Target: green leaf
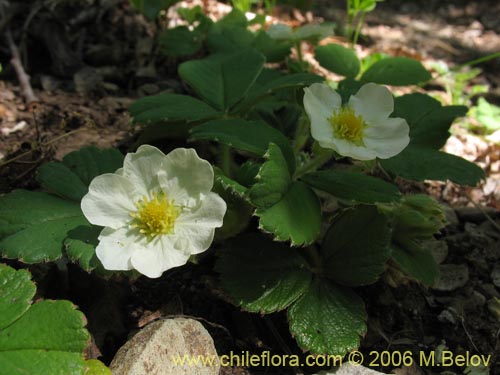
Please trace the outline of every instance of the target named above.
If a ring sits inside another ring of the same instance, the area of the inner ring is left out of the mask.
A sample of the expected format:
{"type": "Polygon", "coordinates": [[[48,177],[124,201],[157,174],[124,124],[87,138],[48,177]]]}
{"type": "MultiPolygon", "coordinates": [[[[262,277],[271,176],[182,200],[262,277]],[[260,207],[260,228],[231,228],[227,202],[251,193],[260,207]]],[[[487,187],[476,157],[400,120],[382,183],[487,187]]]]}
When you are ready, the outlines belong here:
{"type": "Polygon", "coordinates": [[[135,9],[136,9],[145,15],[148,19],[152,20],[155,19],[162,10],[167,10],[170,6],[174,4],[181,0],[131,0],[131,2],[135,9]]]}
{"type": "Polygon", "coordinates": [[[223,189],[231,192],[235,194],[240,197],[244,197],[247,192],[247,188],[236,181],[226,176],[220,168],[216,166],[214,166],[215,177],[215,181],[220,184],[223,189]]]}
{"type": "Polygon", "coordinates": [[[85,362],[86,366],[86,370],[85,375],[112,375],[111,370],[98,360],[94,359],[92,359],[85,362]]]}
{"type": "Polygon", "coordinates": [[[41,184],[44,189],[67,199],[75,201],[80,201],[83,196],[87,193],[88,188],[77,175],[70,170],[66,165],[60,162],[48,162],[39,167],[37,171],[37,179],[41,184]]]}
{"type": "Polygon", "coordinates": [[[271,38],[264,30],[259,30],[256,34],[252,43],[252,47],[263,54],[266,58],[266,62],[272,63],[273,62],[279,62],[283,61],[286,57],[290,55],[291,51],[291,43],[284,41],[279,41],[271,38]]]}
{"type": "Polygon", "coordinates": [[[25,263],[34,263],[58,259],[62,254],[62,245],[68,231],[81,225],[87,224],[87,220],[83,216],[79,205],[60,199],[44,193],[39,193],[22,190],[18,190],[0,197],[0,254],[8,258],[16,258],[25,263]]]}
{"type": "Polygon", "coordinates": [[[370,204],[377,203],[385,203],[397,201],[402,197],[397,187],[380,179],[355,172],[335,170],[327,170],[310,173],[301,177],[301,180],[313,187],[327,192],[331,194],[335,197],[348,202],[353,202],[370,204]]]}
{"type": "Polygon", "coordinates": [[[253,206],[246,201],[246,193],[248,189],[244,186],[226,176],[220,168],[214,167],[215,176],[214,191],[219,194],[226,203],[227,209],[223,222],[222,228],[217,229],[215,235],[215,241],[221,241],[235,236],[244,230],[248,225],[251,219],[253,211],[253,206]]]}
{"type": "Polygon", "coordinates": [[[484,171],[480,167],[457,156],[431,149],[409,146],[396,156],[389,159],[379,160],[384,169],[398,176],[408,179],[418,181],[430,180],[451,181],[461,185],[475,186],[479,181],[485,177],[484,171]]]}
{"type": "Polygon", "coordinates": [[[69,301],[44,301],[27,306],[27,302],[34,293],[34,285],[27,277],[28,273],[24,271],[15,271],[11,268],[0,264],[0,296],[9,296],[7,302],[11,304],[10,311],[17,311],[18,317],[0,330],[0,373],[7,375],[23,375],[27,374],[48,375],[81,375],[85,367],[85,362],[82,353],[89,339],[89,335],[84,326],[86,322],[82,313],[76,310],[69,301]]]}
{"type": "Polygon", "coordinates": [[[391,117],[401,117],[406,119],[409,125],[418,124],[422,119],[424,117],[433,111],[441,108],[441,103],[428,95],[420,93],[413,93],[409,94],[405,94],[394,99],[394,111],[391,117]]]}
{"type": "Polygon", "coordinates": [[[279,202],[286,193],[291,182],[291,177],[289,172],[287,163],[279,147],[270,142],[268,151],[264,156],[267,160],[261,167],[256,177],[256,183],[249,189],[248,194],[252,203],[259,208],[268,208],[279,202]]]}
{"type": "Polygon", "coordinates": [[[159,41],[162,52],[166,55],[173,58],[191,56],[198,52],[202,48],[203,40],[203,33],[197,28],[192,31],[187,26],[179,26],[175,28],[164,30],[159,37],[159,41]]]}
{"type": "Polygon", "coordinates": [[[441,106],[440,103],[424,94],[409,94],[396,98],[395,103],[395,110],[392,116],[405,118],[410,126],[410,135],[411,145],[421,147],[426,147],[436,149],[440,149],[446,142],[449,136],[449,129],[453,122],[458,117],[465,116],[467,112],[467,107],[463,106],[441,106]]]}
{"type": "Polygon", "coordinates": [[[166,93],[142,98],[133,103],[129,110],[136,123],[153,123],[178,121],[187,122],[197,121],[217,116],[220,113],[207,104],[193,97],[186,95],[166,93]]]}
{"type": "Polygon", "coordinates": [[[305,260],[299,255],[296,249],[272,241],[260,234],[246,234],[233,241],[228,249],[222,253],[216,264],[216,271],[220,273],[222,285],[229,293],[235,304],[247,311],[263,313],[270,313],[284,309],[302,295],[309,285],[312,275],[306,268],[305,260]]]}
{"type": "Polygon", "coordinates": [[[500,107],[490,103],[482,97],[479,97],[477,105],[475,115],[478,121],[485,126],[488,131],[492,132],[496,131],[500,129],[500,107]]]}
{"type": "Polygon", "coordinates": [[[62,254],[62,246],[68,231],[79,226],[87,223],[78,204],[69,202],[44,193],[17,190],[0,198],[0,254],[8,258],[16,258],[27,263],[33,263],[58,259],[62,254]]]}
{"type": "Polygon", "coordinates": [[[321,250],[325,275],[340,284],[355,287],[370,284],[376,281],[381,273],[385,270],[386,263],[390,255],[389,247],[391,236],[391,231],[386,216],[379,213],[375,206],[357,206],[347,210],[333,222],[324,239],[321,250]]]}
{"type": "Polygon", "coordinates": [[[207,35],[206,44],[211,53],[234,53],[234,51],[251,48],[251,45],[254,39],[253,33],[244,26],[234,26],[234,25],[222,27],[216,22],[211,28],[207,35]]]}
{"type": "Polygon", "coordinates": [[[414,248],[410,249],[399,246],[395,244],[392,244],[392,258],[402,271],[419,281],[428,286],[433,285],[439,276],[439,268],[431,252],[423,248],[416,249],[414,248]]]}
{"type": "Polygon", "coordinates": [[[324,78],[315,74],[307,73],[296,73],[292,74],[288,74],[278,78],[271,80],[270,82],[263,86],[263,90],[267,93],[271,93],[275,92],[279,90],[291,88],[299,88],[311,85],[314,83],[319,83],[324,81],[324,78]]]}
{"type": "Polygon", "coordinates": [[[267,209],[257,209],[254,214],[260,218],[259,224],[259,228],[267,232],[272,233],[277,240],[282,241],[291,241],[293,245],[298,246],[313,243],[320,233],[321,225],[321,210],[318,198],[314,192],[302,182],[296,181],[290,185],[289,189],[279,202],[267,209]]]}
{"type": "Polygon", "coordinates": [[[85,225],[81,225],[67,232],[67,236],[64,241],[64,247],[69,258],[73,261],[77,261],[83,270],[90,271],[101,265],[95,254],[95,249],[98,244],[98,237],[102,229],[101,227],[91,225],[88,223],[85,225]]]}
{"type": "Polygon", "coordinates": [[[416,85],[417,84],[429,81],[432,77],[430,74],[419,61],[405,57],[393,57],[383,59],[376,62],[364,73],[361,79],[363,81],[396,86],[416,85]]]}
{"type": "Polygon", "coordinates": [[[37,179],[41,183],[42,187],[50,192],[67,199],[79,202],[83,196],[87,193],[89,185],[93,178],[101,174],[114,172],[123,165],[123,155],[115,149],[101,149],[91,146],[70,153],[64,157],[62,163],[58,162],[51,162],[43,164],[38,170],[37,179]]]}
{"type": "Polygon", "coordinates": [[[213,55],[201,60],[194,60],[183,63],[179,67],[179,74],[183,80],[187,82],[195,91],[199,96],[216,108],[222,110],[227,110],[240,101],[246,94],[257,78],[263,68],[264,58],[261,54],[253,50],[248,49],[231,54],[217,55],[213,55]]]}
{"type": "Polygon", "coordinates": [[[362,299],[355,293],[351,289],[339,286],[325,279],[318,279],[311,283],[305,294],[288,309],[288,318],[291,332],[302,349],[310,351],[314,354],[344,355],[348,352],[360,346],[360,337],[366,333],[366,313],[362,299]]]}
{"type": "Polygon", "coordinates": [[[89,146],[67,154],[63,159],[63,163],[79,177],[87,187],[93,179],[98,176],[105,173],[112,173],[123,166],[124,156],[116,149],[112,148],[106,149],[101,149],[93,146],[89,146]]]}
{"type": "Polygon", "coordinates": [[[197,140],[212,140],[234,147],[234,148],[250,152],[258,156],[264,156],[271,142],[279,146],[288,163],[291,172],[295,167],[295,156],[288,140],[281,132],[265,123],[258,121],[247,121],[240,119],[224,119],[222,120],[214,120],[195,127],[191,131],[191,138],[197,140]]]}
{"type": "Polygon", "coordinates": [[[31,281],[31,275],[26,270],[16,270],[3,264],[0,264],[0,332],[14,322],[28,310],[31,304],[31,301],[35,294],[36,289],[34,284],[31,281]]]}
{"type": "Polygon", "coordinates": [[[359,73],[361,64],[354,51],[341,45],[335,44],[330,44],[316,47],[314,56],[321,66],[337,74],[350,78],[355,78],[359,73]]]}

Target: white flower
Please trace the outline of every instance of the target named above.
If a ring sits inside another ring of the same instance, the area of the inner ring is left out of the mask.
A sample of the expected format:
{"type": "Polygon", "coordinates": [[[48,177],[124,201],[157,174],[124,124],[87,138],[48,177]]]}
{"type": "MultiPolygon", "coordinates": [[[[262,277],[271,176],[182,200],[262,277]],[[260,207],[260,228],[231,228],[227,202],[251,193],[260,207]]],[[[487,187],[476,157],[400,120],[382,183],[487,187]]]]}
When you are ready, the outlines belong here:
{"type": "Polygon", "coordinates": [[[214,176],[213,168],[207,161],[199,158],[195,150],[179,148],[166,155],[157,148],[144,144],[137,151],[126,155],[123,167],[114,173],[105,174],[97,177],[90,184],[89,191],[83,198],[81,204],[82,211],[91,224],[105,227],[100,234],[96,253],[104,268],[111,270],[127,270],[134,269],[151,278],[159,277],[165,270],[185,264],[190,255],[200,253],[208,249],[213,240],[215,228],[221,227],[227,204],[216,194],[211,192],[214,176]]]}
{"type": "Polygon", "coordinates": [[[388,117],[394,111],[394,100],[389,90],[383,86],[372,83],[368,83],[362,86],[356,94],[351,96],[347,104],[343,106],[340,95],[325,84],[316,83],[305,89],[304,102],[305,109],[311,121],[311,129],[312,137],[317,140],[322,147],[335,150],[338,154],[360,160],[387,159],[400,153],[409,143],[409,127],[405,119],[388,117]]]}

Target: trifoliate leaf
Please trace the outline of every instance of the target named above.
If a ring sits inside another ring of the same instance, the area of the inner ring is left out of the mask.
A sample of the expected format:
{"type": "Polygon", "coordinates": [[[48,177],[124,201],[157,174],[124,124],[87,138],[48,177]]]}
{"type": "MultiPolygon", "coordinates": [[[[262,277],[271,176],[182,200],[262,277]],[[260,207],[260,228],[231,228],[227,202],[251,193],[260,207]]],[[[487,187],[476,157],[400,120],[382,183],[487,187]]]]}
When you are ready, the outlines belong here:
{"type": "MultiPolygon", "coordinates": [[[[219,113],[216,110],[204,102],[191,96],[168,93],[164,93],[145,97],[138,100],[131,105],[129,110],[136,123],[159,123],[179,121],[186,122],[197,121],[214,117],[219,113]]],[[[161,124],[168,129],[169,125],[161,124]]]]}
{"type": "Polygon", "coordinates": [[[461,185],[475,186],[485,175],[483,170],[476,165],[459,157],[443,152],[428,148],[424,148],[414,147],[410,145],[398,155],[389,159],[379,160],[384,169],[398,176],[412,180],[420,181],[429,180],[451,181],[461,185]]]}
{"type": "Polygon", "coordinates": [[[308,289],[303,296],[288,309],[288,316],[291,332],[302,349],[310,351],[314,354],[320,354],[343,355],[359,346],[361,336],[365,334],[367,328],[365,322],[367,318],[363,302],[361,298],[349,288],[341,287],[326,279],[317,279],[310,284],[308,289]]]}
{"type": "Polygon", "coordinates": [[[187,82],[196,92],[201,98],[219,110],[227,110],[240,101],[246,94],[255,81],[262,70],[265,58],[260,54],[251,48],[231,54],[216,54],[201,60],[192,60],[184,63],[179,66],[179,74],[183,80],[187,82]]]}
{"type": "Polygon", "coordinates": [[[421,247],[414,241],[412,247],[394,244],[392,244],[392,258],[402,271],[404,272],[414,279],[415,279],[426,285],[432,286],[439,276],[439,267],[433,256],[429,250],[421,247]]]}
{"type": "Polygon", "coordinates": [[[264,156],[271,142],[279,146],[289,166],[291,173],[295,167],[295,158],[294,153],[288,140],[280,131],[260,121],[248,121],[240,119],[222,119],[220,120],[214,120],[195,127],[191,130],[191,138],[197,140],[213,140],[234,147],[234,148],[250,152],[258,156],[264,156]]]}
{"type": "Polygon", "coordinates": [[[431,75],[419,61],[405,57],[392,57],[380,60],[376,62],[368,68],[361,78],[362,81],[398,86],[415,85],[420,83],[429,81],[432,77],[431,75]]]}
{"type": "Polygon", "coordinates": [[[341,45],[335,44],[330,44],[316,47],[314,56],[321,66],[333,72],[348,78],[355,78],[359,73],[361,64],[354,51],[341,45]]]}
{"type": "Polygon", "coordinates": [[[301,182],[295,181],[290,186],[288,190],[281,200],[272,206],[266,209],[257,209],[255,215],[259,217],[259,228],[265,231],[273,234],[277,241],[291,241],[292,245],[298,246],[312,243],[318,237],[321,227],[321,210],[319,201],[316,195],[308,186],[301,182]]]}
{"type": "Polygon", "coordinates": [[[26,271],[16,271],[5,265],[0,264],[0,294],[1,298],[0,309],[3,310],[3,300],[12,305],[7,311],[10,322],[2,315],[2,326],[0,330],[0,375],[23,375],[27,374],[48,375],[82,375],[85,368],[85,362],[82,353],[89,339],[89,335],[85,328],[85,317],[68,301],[43,301],[30,305],[26,305],[34,292],[34,284],[28,279],[26,271]],[[14,315],[12,311],[16,311],[17,318],[13,320],[14,315]],[[4,300],[3,296],[8,296],[8,300],[4,300]]]}
{"type": "Polygon", "coordinates": [[[37,179],[46,190],[67,199],[79,202],[83,196],[87,193],[89,185],[93,178],[101,174],[114,172],[122,166],[124,157],[117,149],[100,149],[93,146],[89,146],[70,153],[64,157],[62,162],[51,162],[43,164],[38,170],[37,179]]]}
{"type": "Polygon", "coordinates": [[[375,206],[356,206],[355,208],[346,210],[333,222],[324,239],[321,250],[323,261],[324,275],[340,284],[354,287],[374,283],[385,269],[386,263],[390,255],[390,247],[391,232],[387,217],[379,212],[375,206]]]}
{"type": "Polygon", "coordinates": [[[325,171],[314,172],[303,176],[301,180],[311,186],[329,193],[339,199],[349,202],[354,202],[370,204],[377,203],[398,201],[401,197],[399,190],[396,186],[386,182],[380,179],[355,172],[334,170],[327,170],[325,171]]]}
{"type": "Polygon", "coordinates": [[[82,225],[88,224],[82,213],[79,205],[44,193],[18,190],[1,197],[0,198],[0,254],[8,258],[16,258],[27,263],[34,263],[58,259],[62,256],[63,242],[70,230],[82,225]]]}
{"type": "Polygon", "coordinates": [[[248,190],[248,194],[252,203],[259,208],[268,208],[280,201],[287,191],[291,182],[291,177],[289,172],[287,163],[279,147],[273,143],[270,143],[268,151],[264,156],[267,160],[261,167],[256,177],[256,183],[248,190]]]}
{"type": "Polygon", "coordinates": [[[217,262],[216,269],[221,275],[222,284],[237,305],[248,311],[254,312],[267,313],[283,310],[299,297],[308,288],[312,275],[306,268],[305,260],[299,255],[297,250],[286,245],[274,242],[262,235],[250,234],[239,237],[232,242],[230,247],[222,253],[217,262]]]}

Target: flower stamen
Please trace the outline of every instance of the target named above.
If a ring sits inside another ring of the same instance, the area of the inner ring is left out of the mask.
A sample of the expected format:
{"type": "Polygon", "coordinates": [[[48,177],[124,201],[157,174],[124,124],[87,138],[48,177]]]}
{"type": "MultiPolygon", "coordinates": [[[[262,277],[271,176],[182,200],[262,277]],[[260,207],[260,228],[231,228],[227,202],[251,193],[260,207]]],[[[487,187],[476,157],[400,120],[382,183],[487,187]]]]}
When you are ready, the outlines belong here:
{"type": "Polygon", "coordinates": [[[151,200],[144,196],[142,199],[135,203],[138,210],[129,214],[133,219],[131,226],[134,228],[138,228],[140,232],[146,236],[151,240],[159,235],[166,234],[173,234],[175,222],[180,213],[180,208],[174,205],[174,202],[168,199],[167,195],[163,191],[158,194],[153,191],[151,200]]]}
{"type": "Polygon", "coordinates": [[[363,140],[363,135],[366,124],[362,117],[357,115],[351,107],[347,106],[344,106],[333,112],[333,115],[328,120],[332,127],[334,133],[337,138],[346,140],[353,143],[358,146],[364,145],[363,140]]]}

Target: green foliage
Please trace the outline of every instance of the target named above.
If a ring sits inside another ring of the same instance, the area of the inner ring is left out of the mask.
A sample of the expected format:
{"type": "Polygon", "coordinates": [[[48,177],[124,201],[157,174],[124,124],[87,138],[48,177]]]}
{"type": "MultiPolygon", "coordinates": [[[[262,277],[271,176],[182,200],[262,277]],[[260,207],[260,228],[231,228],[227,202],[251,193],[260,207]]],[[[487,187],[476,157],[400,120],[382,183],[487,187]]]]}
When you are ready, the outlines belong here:
{"type": "Polygon", "coordinates": [[[268,151],[264,156],[267,160],[261,167],[255,178],[256,182],[249,190],[248,194],[251,201],[256,207],[264,209],[272,206],[281,200],[287,192],[291,182],[291,178],[287,163],[279,147],[273,143],[270,143],[268,151]]]}
{"type": "Polygon", "coordinates": [[[310,244],[318,238],[321,227],[321,208],[316,194],[306,185],[299,181],[295,181],[290,185],[288,190],[279,201],[269,208],[260,208],[256,210],[255,215],[259,217],[259,228],[264,231],[274,235],[276,240],[283,241],[290,241],[292,245],[298,246],[310,244]]]}
{"type": "Polygon", "coordinates": [[[186,122],[194,122],[218,116],[219,112],[204,102],[187,95],[183,95],[167,93],[149,96],[135,102],[130,106],[129,110],[135,122],[142,123],[164,123],[177,121],[186,122]]]}
{"type": "Polygon", "coordinates": [[[300,179],[313,187],[327,192],[339,199],[349,204],[359,203],[363,204],[386,203],[398,201],[401,195],[397,187],[380,179],[355,172],[336,170],[326,170],[307,174],[300,179]]]}
{"type": "Polygon", "coordinates": [[[264,58],[258,53],[252,50],[247,50],[228,55],[213,55],[207,58],[200,60],[194,60],[181,64],[179,68],[179,73],[182,79],[188,83],[200,97],[217,109],[226,111],[239,102],[247,93],[257,78],[263,68],[264,58]]]}
{"type": "Polygon", "coordinates": [[[362,81],[371,82],[396,86],[403,86],[420,84],[429,81],[432,77],[428,71],[423,66],[420,62],[406,57],[395,57],[391,58],[386,58],[376,62],[365,71],[361,78],[362,81]]]}
{"type": "Polygon", "coordinates": [[[0,309],[1,313],[0,318],[0,374],[5,375],[37,374],[44,375],[82,375],[86,366],[82,353],[89,339],[89,334],[84,328],[86,321],[82,313],[76,310],[74,306],[68,301],[41,301],[34,304],[29,303],[35,294],[35,285],[30,280],[30,274],[23,270],[16,271],[4,264],[0,264],[0,309]]]}
{"type": "Polygon", "coordinates": [[[422,181],[427,179],[444,181],[450,180],[459,184],[474,186],[484,177],[484,172],[476,165],[453,155],[438,151],[444,144],[449,135],[449,128],[456,117],[465,115],[467,109],[462,106],[441,106],[439,102],[423,94],[407,94],[396,99],[395,104],[394,116],[402,117],[406,119],[410,127],[410,143],[408,147],[395,157],[380,161],[383,168],[396,175],[413,180],[422,181]]]}
{"type": "Polygon", "coordinates": [[[133,7],[145,15],[148,19],[153,20],[158,16],[160,12],[166,10],[171,6],[178,2],[180,0],[130,0],[133,7]]]}
{"type": "Polygon", "coordinates": [[[392,257],[397,266],[404,272],[413,278],[427,285],[432,285],[436,280],[439,275],[438,267],[428,247],[422,244],[425,241],[433,240],[433,235],[437,233],[443,228],[446,223],[445,216],[442,208],[435,200],[428,196],[424,195],[409,195],[404,198],[401,203],[391,208],[390,213],[393,223],[392,246],[392,257]]]}
{"type": "Polygon", "coordinates": [[[231,296],[235,304],[250,312],[269,313],[285,309],[306,291],[313,275],[306,269],[306,262],[299,254],[297,250],[289,247],[287,245],[273,242],[261,235],[249,234],[240,237],[228,247],[217,262],[216,270],[222,274],[222,283],[225,289],[231,292],[231,296]]]}
{"type": "Polygon", "coordinates": [[[233,147],[242,150],[247,151],[259,156],[264,156],[267,151],[270,142],[274,143],[279,146],[288,163],[290,170],[293,170],[295,165],[294,155],[288,140],[281,132],[263,122],[257,121],[249,121],[234,119],[229,119],[225,120],[214,120],[198,126],[194,127],[191,132],[191,138],[197,140],[213,140],[233,147]]]}
{"type": "Polygon", "coordinates": [[[6,258],[16,258],[27,263],[34,263],[58,259],[62,256],[62,244],[67,235],[68,231],[81,225],[88,223],[77,204],[54,197],[45,193],[17,190],[0,198],[0,253],[6,258]]]}
{"type": "Polygon", "coordinates": [[[500,130],[500,107],[490,103],[481,96],[478,100],[477,106],[473,108],[473,115],[482,126],[484,126],[486,133],[492,133],[496,131],[500,130]]]}
{"type": "Polygon", "coordinates": [[[115,171],[123,165],[123,155],[114,149],[101,149],[91,146],[74,152],[70,153],[64,157],[62,163],[58,162],[51,162],[43,164],[38,170],[37,178],[43,188],[50,192],[63,198],[79,202],[83,196],[87,193],[88,186],[94,177],[104,173],[110,173],[115,171]]]}
{"type": "Polygon", "coordinates": [[[319,279],[310,284],[309,288],[296,303],[292,305],[288,311],[290,330],[301,347],[310,351],[315,354],[345,355],[347,352],[359,347],[360,337],[366,333],[366,314],[362,299],[350,289],[336,285],[329,281],[319,279]]]}
{"type": "Polygon", "coordinates": [[[370,284],[376,281],[381,273],[385,270],[385,264],[389,258],[390,254],[389,246],[391,237],[391,232],[387,217],[379,213],[374,206],[365,206],[359,205],[342,213],[332,224],[326,235],[321,248],[323,271],[325,276],[330,278],[339,284],[354,287],[370,284]]]}
{"type": "Polygon", "coordinates": [[[360,62],[353,50],[336,44],[327,44],[329,45],[320,46],[315,49],[315,58],[323,67],[335,73],[348,78],[355,78],[358,74],[360,70],[360,62]]]}
{"type": "Polygon", "coordinates": [[[84,270],[91,270],[99,266],[95,254],[95,249],[100,228],[90,225],[82,213],[79,203],[86,192],[91,181],[100,174],[115,172],[123,163],[123,155],[114,149],[100,149],[93,147],[87,147],[64,156],[62,162],[47,162],[39,168],[37,177],[42,186],[52,194],[19,190],[0,197],[0,252],[4,257],[18,259],[26,263],[36,263],[56,260],[66,254],[71,260],[79,262],[84,270]]]}

